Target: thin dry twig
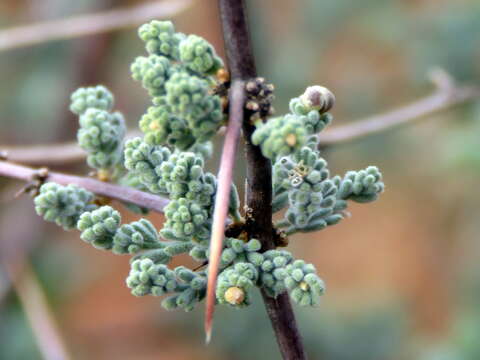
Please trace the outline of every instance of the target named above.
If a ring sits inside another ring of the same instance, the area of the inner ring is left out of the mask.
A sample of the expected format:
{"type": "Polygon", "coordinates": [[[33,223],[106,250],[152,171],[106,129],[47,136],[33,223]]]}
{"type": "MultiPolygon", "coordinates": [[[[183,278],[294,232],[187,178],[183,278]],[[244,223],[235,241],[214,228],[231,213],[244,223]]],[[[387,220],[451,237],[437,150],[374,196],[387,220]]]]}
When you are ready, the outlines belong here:
{"type": "Polygon", "coordinates": [[[56,20],[34,24],[15,27],[0,31],[0,51],[23,47],[58,40],[62,40],[91,35],[135,26],[149,20],[156,18],[169,18],[179,13],[184,10],[191,4],[192,0],[173,0],[175,1],[161,2],[156,1],[132,7],[121,8],[108,11],[56,20]]]}
{"type": "MultiPolygon", "coordinates": [[[[75,141],[71,142],[61,143],[48,145],[12,146],[7,145],[5,146],[0,145],[0,152],[3,153],[5,158],[12,162],[35,166],[57,166],[84,161],[87,154],[83,149],[79,147],[78,142],[75,141]]],[[[135,137],[141,134],[137,129],[127,132],[126,139],[135,137]]]]}
{"type": "Polygon", "coordinates": [[[240,80],[234,80],[230,91],[230,101],[229,120],[219,168],[218,179],[218,186],[216,195],[211,238],[210,245],[210,251],[208,271],[208,282],[206,302],[205,330],[206,334],[206,342],[209,343],[211,336],[212,326],[216,295],[215,294],[216,284],[219,267],[220,258],[223,247],[224,234],[229,204],[231,186],[233,179],[233,171],[235,164],[235,156],[242,126],[243,120],[243,110],[245,99],[244,86],[244,82],[240,80]]]}
{"type": "Polygon", "coordinates": [[[29,264],[26,262],[21,265],[21,271],[16,271],[12,264],[4,264],[10,277],[14,288],[31,327],[35,338],[44,359],[61,360],[69,360],[71,357],[67,349],[56,322],[43,290],[37,278],[29,264]]]}
{"type": "MultiPolygon", "coordinates": [[[[90,178],[69,175],[57,172],[47,172],[46,181],[51,181],[63,185],[74,184],[101,196],[137,205],[141,207],[149,209],[156,212],[163,213],[164,207],[168,204],[169,200],[162,197],[137,190],[132,188],[104,182],[90,178]]],[[[17,179],[29,182],[38,174],[38,170],[23,166],[10,163],[6,161],[0,161],[0,176],[17,179]]]]}
{"type": "Polygon", "coordinates": [[[412,103],[389,112],[373,116],[353,122],[347,125],[335,127],[321,134],[321,146],[327,146],[347,143],[371,135],[377,134],[389,130],[414,123],[434,113],[448,109],[474,99],[480,98],[480,87],[476,86],[458,86],[446,72],[440,69],[435,69],[430,75],[431,80],[437,88],[433,94],[412,103]]]}

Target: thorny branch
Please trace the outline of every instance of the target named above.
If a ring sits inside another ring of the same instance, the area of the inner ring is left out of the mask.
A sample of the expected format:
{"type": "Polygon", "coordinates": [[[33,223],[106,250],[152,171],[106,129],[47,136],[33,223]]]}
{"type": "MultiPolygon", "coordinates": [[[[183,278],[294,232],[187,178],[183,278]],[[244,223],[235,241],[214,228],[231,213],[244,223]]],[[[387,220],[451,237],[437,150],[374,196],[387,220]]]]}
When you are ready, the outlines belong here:
{"type": "MultiPolygon", "coordinates": [[[[249,229],[249,235],[261,240],[263,251],[276,247],[272,236],[272,210],[271,206],[272,194],[271,162],[263,156],[259,147],[253,145],[250,140],[254,127],[250,122],[248,111],[243,113],[243,132],[246,144],[246,153],[247,179],[246,192],[247,222],[249,229]]],[[[219,5],[227,58],[232,80],[242,80],[247,81],[253,79],[257,76],[247,23],[245,4],[244,0],[219,0],[219,5]]],[[[276,335],[282,357],[289,360],[302,360],[306,358],[301,339],[287,293],[280,295],[276,299],[272,299],[263,293],[266,308],[276,335]]]]}

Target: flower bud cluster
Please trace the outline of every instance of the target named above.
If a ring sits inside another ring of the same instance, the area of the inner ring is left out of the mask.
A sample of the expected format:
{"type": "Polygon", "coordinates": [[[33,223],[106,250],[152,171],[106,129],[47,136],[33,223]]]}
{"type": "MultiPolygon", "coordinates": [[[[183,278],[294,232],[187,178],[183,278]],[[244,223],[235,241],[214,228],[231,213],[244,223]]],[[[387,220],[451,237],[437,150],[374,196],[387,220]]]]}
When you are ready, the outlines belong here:
{"type": "Polygon", "coordinates": [[[95,86],[97,87],[80,88],[71,95],[71,102],[70,109],[79,116],[79,121],[80,127],[77,134],[78,143],[87,153],[87,162],[89,166],[98,169],[110,169],[122,161],[123,141],[126,129],[124,120],[122,114],[117,112],[113,113],[111,111],[113,107],[113,95],[104,86],[95,86]]]}
{"type": "Polygon", "coordinates": [[[153,104],[141,119],[140,128],[145,135],[145,141],[150,144],[171,146],[183,151],[191,149],[195,144],[208,142],[217,131],[223,120],[223,110],[221,100],[218,95],[213,94],[212,87],[215,83],[214,74],[223,67],[223,62],[216,54],[214,48],[204,39],[195,35],[187,35],[176,33],[172,23],[168,21],[154,21],[142,26],[139,31],[139,36],[145,43],[149,57],[138,57],[131,66],[132,75],[135,80],[140,81],[152,98],[153,104]]]}
{"type": "Polygon", "coordinates": [[[39,194],[34,198],[35,209],[38,215],[43,217],[47,221],[54,222],[66,230],[75,228],[80,215],[86,211],[94,210],[97,206],[93,204],[94,196],[91,192],[73,185],[64,186],[51,182],[47,182],[40,187],[39,194]]]}

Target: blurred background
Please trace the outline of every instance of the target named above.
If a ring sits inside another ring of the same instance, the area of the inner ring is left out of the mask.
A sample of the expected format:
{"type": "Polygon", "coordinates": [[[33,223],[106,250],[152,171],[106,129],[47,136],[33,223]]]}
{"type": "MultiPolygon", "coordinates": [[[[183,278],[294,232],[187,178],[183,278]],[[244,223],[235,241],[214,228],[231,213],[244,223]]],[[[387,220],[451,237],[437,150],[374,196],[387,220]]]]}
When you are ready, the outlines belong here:
{"type": "MultiPolygon", "coordinates": [[[[352,218],[318,233],[295,236],[290,242],[293,253],[313,263],[328,287],[320,308],[295,309],[310,359],[339,360],[389,360],[412,359],[429,360],[480,359],[480,263],[479,259],[480,99],[431,116],[411,126],[328,148],[323,152],[334,174],[375,164],[383,171],[387,191],[373,205],[351,205],[352,218]]],[[[191,313],[166,312],[155,297],[135,298],[124,284],[129,270],[128,258],[102,252],[79,240],[77,231],[66,232],[36,217],[30,197],[12,198],[22,184],[0,178],[0,359],[42,359],[41,348],[31,326],[43,336],[43,345],[54,352],[57,345],[49,335],[41,295],[51,310],[64,345],[72,359],[277,359],[281,358],[260,297],[246,310],[217,309],[213,343],[205,348],[202,326],[203,305],[191,313]]],[[[426,76],[433,67],[442,67],[461,84],[480,84],[480,2],[476,0],[250,0],[248,5],[258,73],[276,85],[276,114],[286,113],[289,99],[302,93],[307,85],[320,84],[328,87],[337,95],[333,127],[406,104],[434,91],[426,76]]],[[[116,108],[124,113],[132,130],[150,102],[146,92],[130,78],[129,67],[135,57],[144,53],[143,44],[137,37],[135,26],[118,31],[0,51],[0,147],[74,141],[78,122],[68,110],[70,92],[82,85],[105,84],[116,96],[116,108]]],[[[0,31],[16,26],[145,3],[132,0],[0,0],[0,31]]],[[[180,13],[170,16],[178,31],[203,35],[224,55],[216,0],[196,0],[180,13]]],[[[59,170],[86,175],[89,169],[81,163],[53,167],[59,170]]],[[[243,160],[239,153],[236,182],[242,190],[243,160]]],[[[162,216],[149,216],[160,228],[162,216]]],[[[212,170],[218,165],[218,157],[208,163],[212,170]]],[[[123,214],[130,221],[136,216],[123,214]]]]}

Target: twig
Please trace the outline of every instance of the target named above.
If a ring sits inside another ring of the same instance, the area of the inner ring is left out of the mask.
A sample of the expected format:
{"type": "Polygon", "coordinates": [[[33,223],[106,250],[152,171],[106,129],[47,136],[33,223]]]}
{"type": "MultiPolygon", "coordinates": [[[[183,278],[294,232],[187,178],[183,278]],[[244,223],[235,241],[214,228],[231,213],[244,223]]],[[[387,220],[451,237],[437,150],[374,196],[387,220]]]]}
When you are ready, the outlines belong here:
{"type": "Polygon", "coordinates": [[[77,142],[70,142],[66,143],[63,143],[47,145],[13,146],[0,146],[1,151],[5,153],[5,158],[11,161],[28,165],[44,165],[48,166],[55,165],[62,165],[70,163],[75,163],[85,159],[86,153],[79,147],[77,142]]]}
{"type": "Polygon", "coordinates": [[[208,271],[208,284],[206,302],[205,329],[206,335],[206,342],[209,343],[211,336],[213,317],[216,297],[215,292],[220,258],[223,247],[223,242],[231,189],[231,185],[233,180],[233,169],[235,165],[235,157],[239,138],[243,121],[243,110],[245,99],[244,82],[240,80],[234,80],[231,87],[230,94],[229,119],[219,168],[218,179],[218,186],[216,196],[211,238],[210,245],[210,251],[208,271]]]}
{"type": "Polygon", "coordinates": [[[472,86],[458,86],[453,81],[445,72],[437,69],[431,75],[431,79],[438,89],[431,95],[407,105],[386,113],[377,115],[353,122],[351,124],[335,127],[321,134],[320,146],[327,146],[347,143],[371,135],[380,133],[384,131],[411,124],[423,118],[428,115],[450,108],[476,98],[480,98],[480,87],[472,86]]]}
{"type": "MultiPolygon", "coordinates": [[[[259,147],[253,145],[250,140],[254,127],[249,120],[248,114],[244,113],[243,130],[246,146],[247,184],[246,189],[247,223],[249,236],[259,239],[262,243],[262,249],[267,250],[275,247],[272,235],[272,210],[271,206],[272,194],[271,164],[269,160],[264,158],[259,147]]],[[[219,0],[219,5],[229,69],[233,80],[248,80],[256,77],[256,70],[248,30],[244,0],[219,0]]],[[[301,339],[287,293],[283,293],[275,301],[262,292],[266,308],[276,335],[282,357],[289,360],[302,360],[306,358],[301,339]]]]}
{"type": "MultiPolygon", "coordinates": [[[[127,187],[108,183],[89,178],[76,176],[55,172],[49,172],[46,180],[54,182],[63,185],[74,184],[92,192],[98,195],[137,205],[151,210],[157,212],[162,213],[164,208],[168,203],[168,199],[127,187]]],[[[14,164],[4,161],[0,161],[0,176],[17,179],[25,181],[31,181],[38,172],[36,169],[14,164]]]]}
{"type": "MultiPolygon", "coordinates": [[[[44,145],[36,145],[24,146],[20,145],[16,146],[4,146],[0,145],[0,150],[4,155],[6,159],[10,161],[27,165],[50,166],[63,165],[83,161],[86,157],[86,152],[80,148],[77,141],[72,142],[44,145]]],[[[126,138],[131,138],[141,135],[140,131],[136,130],[132,130],[127,133],[126,138]]]]}
{"type": "Polygon", "coordinates": [[[21,303],[36,340],[44,359],[53,360],[66,360],[71,359],[51,310],[48,304],[43,291],[33,271],[28,263],[24,263],[20,272],[15,271],[13,265],[5,264],[15,290],[21,303]]]}
{"type": "Polygon", "coordinates": [[[156,18],[168,18],[179,13],[187,8],[192,1],[190,0],[173,0],[175,1],[161,2],[156,1],[132,7],[123,8],[92,14],[73,17],[30,25],[20,26],[0,31],[0,51],[23,47],[55,40],[63,40],[105,32],[112,31],[137,25],[148,20],[156,18]]]}

